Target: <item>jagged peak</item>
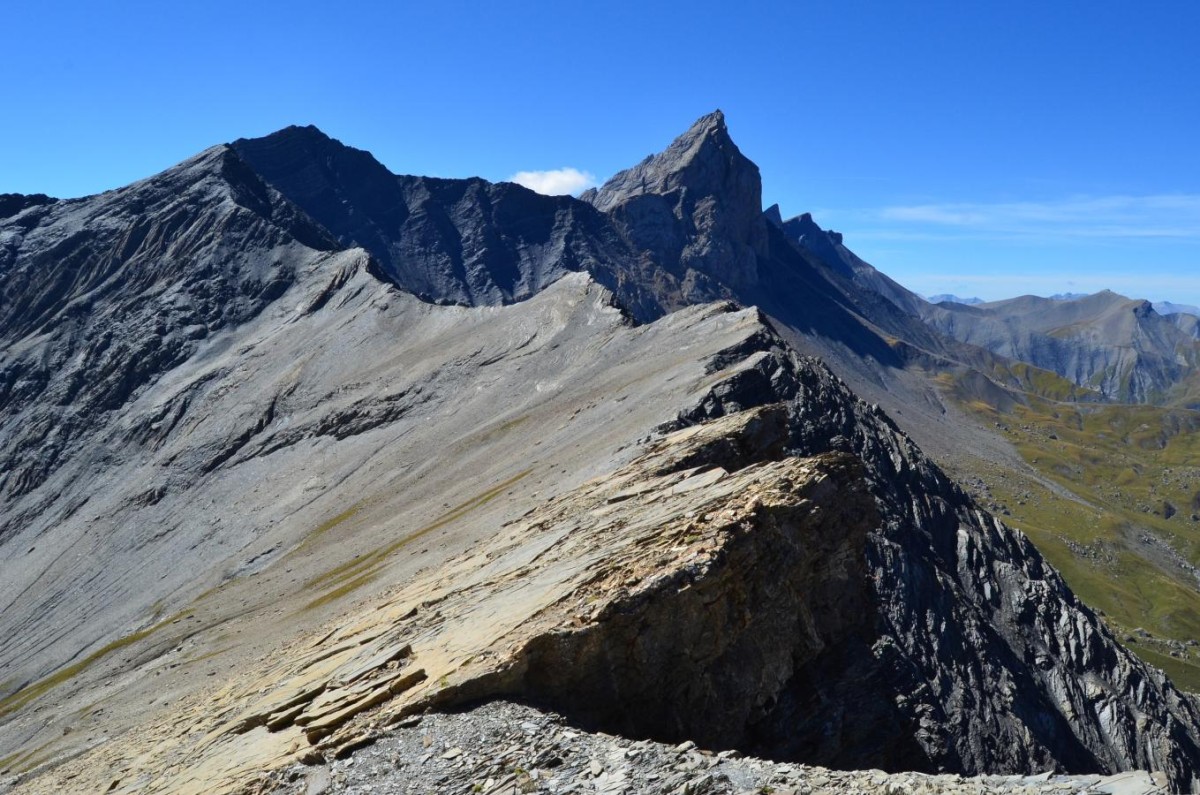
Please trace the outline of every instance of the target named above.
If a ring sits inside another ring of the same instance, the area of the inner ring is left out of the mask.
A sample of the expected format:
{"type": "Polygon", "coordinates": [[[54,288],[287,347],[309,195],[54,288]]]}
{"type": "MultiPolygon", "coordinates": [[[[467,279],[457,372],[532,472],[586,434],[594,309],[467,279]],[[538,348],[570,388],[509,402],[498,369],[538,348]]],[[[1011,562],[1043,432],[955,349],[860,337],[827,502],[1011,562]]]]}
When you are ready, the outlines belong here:
{"type": "Polygon", "coordinates": [[[726,125],[724,113],[718,109],[698,119],[662,152],[649,156],[637,165],[615,175],[596,191],[590,191],[581,197],[603,211],[608,211],[636,196],[646,194],[665,194],[685,186],[689,191],[710,195],[721,193],[731,184],[751,187],[757,201],[761,201],[761,180],[757,166],[742,154],[730,136],[726,125]]]}
{"type": "Polygon", "coordinates": [[[831,244],[843,244],[843,237],[841,233],[821,227],[814,219],[811,213],[806,212],[782,222],[782,226],[791,238],[799,242],[803,240],[811,246],[820,244],[808,236],[816,236],[818,240],[827,239],[831,244]]]}

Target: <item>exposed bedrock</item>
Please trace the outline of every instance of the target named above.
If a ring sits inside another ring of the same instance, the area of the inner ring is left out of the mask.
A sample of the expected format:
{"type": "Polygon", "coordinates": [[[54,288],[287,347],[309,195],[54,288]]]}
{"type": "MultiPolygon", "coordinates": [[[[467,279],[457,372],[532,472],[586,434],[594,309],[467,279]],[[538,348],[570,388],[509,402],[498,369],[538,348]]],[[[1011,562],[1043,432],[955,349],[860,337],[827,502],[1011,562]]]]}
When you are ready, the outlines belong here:
{"type": "MultiPolygon", "coordinates": [[[[908,440],[878,408],[860,401],[819,361],[792,356],[777,345],[735,379],[728,379],[680,416],[678,426],[741,410],[759,400],[787,399],[790,453],[805,456],[840,450],[860,458],[881,522],[868,534],[864,561],[876,611],[869,659],[860,656],[840,661],[841,684],[822,689],[824,715],[850,714],[857,723],[882,720],[895,709],[912,728],[925,760],[908,756],[904,765],[972,773],[1029,771],[1048,768],[1089,773],[1138,768],[1166,772],[1175,790],[1195,789],[1200,762],[1200,714],[1196,700],[1120,646],[1091,610],[1082,604],[1024,536],[983,511],[908,440]],[[882,683],[886,697],[846,703],[844,694],[862,692],[855,682],[882,683]]],[[[861,745],[832,761],[817,754],[812,761],[887,767],[888,753],[861,745]]]]}
{"type": "Polygon", "coordinates": [[[753,510],[751,523],[734,536],[701,578],[685,568],[662,574],[662,588],[610,602],[592,624],[580,630],[542,634],[525,647],[516,693],[549,704],[584,723],[619,733],[678,741],[689,738],[708,748],[739,748],[790,757],[832,761],[857,755],[852,746],[874,737],[875,756],[900,768],[916,748],[909,732],[897,731],[901,716],[892,709],[886,732],[869,722],[858,723],[844,708],[830,712],[826,702],[880,697],[879,689],[863,688],[856,698],[839,687],[840,667],[869,652],[871,600],[862,558],[867,532],[876,518],[855,459],[842,455],[823,460],[821,475],[814,483],[791,484],[794,500],[753,510]]]}

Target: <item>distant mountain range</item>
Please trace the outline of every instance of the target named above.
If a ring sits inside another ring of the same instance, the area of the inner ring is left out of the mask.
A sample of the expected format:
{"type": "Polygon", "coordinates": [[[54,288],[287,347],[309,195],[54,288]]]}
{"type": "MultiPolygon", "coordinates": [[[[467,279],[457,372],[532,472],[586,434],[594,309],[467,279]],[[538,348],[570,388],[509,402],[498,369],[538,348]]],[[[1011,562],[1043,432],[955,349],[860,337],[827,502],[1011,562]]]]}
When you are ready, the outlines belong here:
{"type": "MultiPolygon", "coordinates": [[[[1175,303],[1168,301],[1160,301],[1151,303],[1154,310],[1160,315],[1183,314],[1200,315],[1200,308],[1192,305],[1175,303]]],[[[969,305],[988,303],[977,297],[964,298],[951,294],[937,294],[925,297],[928,302],[936,304],[945,302],[969,305]]],[[[1061,293],[1046,297],[1054,301],[1074,301],[1089,297],[1087,293],[1061,293]]]]}
{"type": "Polygon", "coordinates": [[[1187,314],[1195,316],[1200,316],[1200,307],[1186,304],[1179,304],[1166,301],[1153,302],[1152,305],[1155,311],[1162,315],[1183,314],[1187,314]]]}
{"type": "Polygon", "coordinates": [[[975,297],[964,298],[951,294],[936,294],[925,298],[931,303],[939,303],[946,302],[972,305],[984,303],[982,299],[975,297]]]}
{"type": "Polygon", "coordinates": [[[0,638],[0,766],[29,791],[244,791],[267,770],[349,756],[413,714],[511,695],[541,702],[603,729],[840,766],[984,772],[1159,770],[1177,790],[1200,781],[1200,703],[1128,649],[1032,546],[929,458],[1022,464],[1004,435],[969,412],[1052,401],[1059,407],[1188,402],[1198,356],[1195,329],[1111,292],[1071,301],[1025,298],[979,305],[927,302],[852,253],[840,234],[762,206],[759,169],[735,146],[720,111],[702,117],[668,147],[577,198],[543,196],[513,184],[394,175],[372,157],[305,126],[214,147],[156,176],[98,196],[67,200],[7,195],[0,202],[0,638]]]}

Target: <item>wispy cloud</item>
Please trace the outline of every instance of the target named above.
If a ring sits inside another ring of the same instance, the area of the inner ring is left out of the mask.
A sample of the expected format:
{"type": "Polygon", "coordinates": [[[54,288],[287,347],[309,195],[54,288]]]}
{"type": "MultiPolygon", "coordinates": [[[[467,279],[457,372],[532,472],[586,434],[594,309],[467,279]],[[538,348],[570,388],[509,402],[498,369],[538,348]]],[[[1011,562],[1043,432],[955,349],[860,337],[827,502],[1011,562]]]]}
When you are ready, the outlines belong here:
{"type": "Polygon", "coordinates": [[[597,184],[596,177],[592,173],[568,167],[558,169],[539,171],[521,171],[509,177],[508,181],[513,182],[545,195],[576,195],[582,191],[597,184]]]}
{"type": "Polygon", "coordinates": [[[1200,291],[1200,278],[1157,273],[1126,275],[1108,273],[1088,274],[1084,273],[1010,274],[972,274],[957,271],[915,271],[905,275],[913,284],[952,285],[957,289],[968,287],[992,295],[1008,297],[1025,292],[1048,294],[1060,292],[1081,292],[1090,293],[1108,289],[1136,298],[1147,298],[1183,292],[1190,294],[1200,291]]]}
{"type": "Polygon", "coordinates": [[[1179,303],[1195,303],[1194,297],[1200,295],[1200,279],[1165,273],[1123,275],[1108,273],[1058,272],[1051,269],[1047,274],[970,274],[960,270],[907,272],[903,274],[904,285],[924,295],[947,293],[959,295],[976,295],[986,300],[997,300],[1027,294],[1046,296],[1061,293],[1080,293],[1089,294],[1105,290],[1111,290],[1131,298],[1153,300],[1168,300],[1179,303]]]}
{"type": "Polygon", "coordinates": [[[1045,237],[1100,238],[1200,238],[1200,194],[1166,194],[1158,195],[1077,196],[1054,201],[990,203],[939,203],[893,206],[867,213],[880,222],[896,225],[904,229],[922,228],[930,232],[931,228],[962,235],[1011,235],[1045,237]]]}

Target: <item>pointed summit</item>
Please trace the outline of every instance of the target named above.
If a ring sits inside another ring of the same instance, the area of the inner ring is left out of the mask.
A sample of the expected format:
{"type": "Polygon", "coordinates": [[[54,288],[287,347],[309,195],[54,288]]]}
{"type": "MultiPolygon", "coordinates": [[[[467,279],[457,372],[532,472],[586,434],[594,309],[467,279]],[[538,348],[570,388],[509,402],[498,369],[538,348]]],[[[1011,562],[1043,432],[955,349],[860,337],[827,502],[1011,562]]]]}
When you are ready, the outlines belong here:
{"type": "Polygon", "coordinates": [[[636,166],[618,173],[597,190],[590,191],[582,197],[603,211],[608,211],[636,196],[644,194],[666,194],[681,188],[710,195],[735,193],[737,198],[761,205],[761,180],[757,166],[742,154],[728,133],[723,112],[716,110],[699,119],[661,153],[649,156],[636,166]]]}
{"type": "Polygon", "coordinates": [[[761,205],[761,177],[757,166],[742,154],[727,132],[724,114],[719,109],[699,119],[663,151],[612,177],[599,190],[585,192],[581,198],[613,217],[637,246],[651,253],[662,266],[690,282],[696,281],[689,273],[733,287],[755,284],[757,280],[757,259],[766,249],[766,228],[761,205]]]}

